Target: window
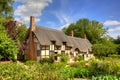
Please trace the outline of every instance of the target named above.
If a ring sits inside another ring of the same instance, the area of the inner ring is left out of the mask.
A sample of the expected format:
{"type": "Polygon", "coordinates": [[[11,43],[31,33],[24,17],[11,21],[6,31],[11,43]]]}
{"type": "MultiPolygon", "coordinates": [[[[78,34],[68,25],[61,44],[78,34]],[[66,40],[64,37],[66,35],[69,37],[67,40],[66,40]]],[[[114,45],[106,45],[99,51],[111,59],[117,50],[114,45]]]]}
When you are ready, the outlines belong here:
{"type": "Polygon", "coordinates": [[[55,41],[51,41],[50,50],[54,50],[54,46],[56,42],[55,41]]]}
{"type": "Polygon", "coordinates": [[[44,50],[49,50],[51,48],[48,46],[42,46],[41,49],[44,50]]]}
{"type": "Polygon", "coordinates": [[[52,42],[50,43],[54,45],[56,42],[57,41],[50,41],[52,42]]]}
{"type": "Polygon", "coordinates": [[[57,49],[60,50],[61,50],[61,46],[57,46],[57,49]]]}
{"type": "Polygon", "coordinates": [[[55,50],[61,50],[61,46],[55,46],[55,50]]]}
{"type": "Polygon", "coordinates": [[[65,49],[67,50],[71,50],[71,47],[67,46],[66,47],[65,49]]]}
{"type": "Polygon", "coordinates": [[[65,50],[66,42],[63,42],[63,44],[61,48],[61,50],[65,50]]]}
{"type": "Polygon", "coordinates": [[[37,52],[37,56],[40,56],[40,50],[35,51],[37,52]]]}
{"type": "Polygon", "coordinates": [[[54,45],[50,45],[50,50],[54,50],[54,45]]]}
{"type": "Polygon", "coordinates": [[[46,49],[45,46],[42,46],[41,49],[44,50],[46,49]]]}

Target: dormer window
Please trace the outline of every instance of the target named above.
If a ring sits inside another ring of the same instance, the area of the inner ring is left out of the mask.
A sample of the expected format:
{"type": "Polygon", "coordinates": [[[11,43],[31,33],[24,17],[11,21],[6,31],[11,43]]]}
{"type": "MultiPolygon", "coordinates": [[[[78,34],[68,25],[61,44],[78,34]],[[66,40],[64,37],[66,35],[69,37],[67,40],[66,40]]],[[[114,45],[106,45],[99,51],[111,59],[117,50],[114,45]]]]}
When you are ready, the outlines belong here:
{"type": "Polygon", "coordinates": [[[63,44],[61,48],[61,50],[65,50],[66,42],[63,42],[63,44]]]}
{"type": "Polygon", "coordinates": [[[55,45],[56,41],[51,41],[50,50],[54,50],[55,49],[55,45]]]}
{"type": "Polygon", "coordinates": [[[61,46],[55,46],[55,50],[61,50],[61,46]]]}
{"type": "Polygon", "coordinates": [[[63,42],[63,45],[66,45],[66,42],[63,42]]]}

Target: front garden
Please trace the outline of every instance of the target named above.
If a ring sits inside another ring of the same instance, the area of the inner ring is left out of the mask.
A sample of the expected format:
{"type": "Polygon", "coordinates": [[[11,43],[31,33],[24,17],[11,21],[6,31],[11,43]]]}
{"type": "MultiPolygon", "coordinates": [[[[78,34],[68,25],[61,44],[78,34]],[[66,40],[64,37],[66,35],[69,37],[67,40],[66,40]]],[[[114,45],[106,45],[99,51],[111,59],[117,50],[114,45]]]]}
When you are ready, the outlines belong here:
{"type": "Polygon", "coordinates": [[[120,63],[118,59],[116,61],[115,59],[113,60],[112,58],[101,60],[93,58],[94,59],[88,60],[90,61],[85,61],[81,60],[77,62],[73,63],[69,63],[69,64],[65,62],[61,62],[57,63],[46,61],[44,63],[33,61],[27,61],[23,63],[12,62],[7,64],[0,64],[0,80],[70,80],[68,79],[74,80],[74,78],[79,78],[95,80],[119,80],[120,72],[120,63]]]}

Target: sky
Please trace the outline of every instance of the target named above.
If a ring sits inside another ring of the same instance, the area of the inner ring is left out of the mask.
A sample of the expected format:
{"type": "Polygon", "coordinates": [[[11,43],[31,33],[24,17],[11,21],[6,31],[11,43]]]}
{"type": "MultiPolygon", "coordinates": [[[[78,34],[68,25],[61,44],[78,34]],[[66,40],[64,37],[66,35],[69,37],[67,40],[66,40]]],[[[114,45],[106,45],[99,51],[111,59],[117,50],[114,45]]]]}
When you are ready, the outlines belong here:
{"type": "Polygon", "coordinates": [[[35,18],[35,24],[39,26],[43,26],[51,28],[60,30],[64,27],[68,26],[69,24],[74,23],[80,19],[83,18],[87,18],[90,20],[95,20],[100,22],[103,23],[104,27],[104,28],[108,28],[108,32],[107,34],[114,38],[117,38],[118,35],[120,35],[120,0],[15,0],[14,7],[14,16],[15,20],[17,20],[27,25],[28,28],[29,26],[30,20],[30,16],[34,16],[35,18]]]}

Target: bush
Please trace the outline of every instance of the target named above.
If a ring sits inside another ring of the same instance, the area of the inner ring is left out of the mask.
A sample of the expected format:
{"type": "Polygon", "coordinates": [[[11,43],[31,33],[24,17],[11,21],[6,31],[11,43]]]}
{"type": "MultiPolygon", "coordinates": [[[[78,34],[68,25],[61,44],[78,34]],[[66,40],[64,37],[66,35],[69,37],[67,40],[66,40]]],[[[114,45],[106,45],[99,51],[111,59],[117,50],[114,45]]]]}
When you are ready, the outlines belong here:
{"type": "Polygon", "coordinates": [[[92,76],[92,80],[119,80],[120,78],[116,76],[112,75],[108,75],[106,76],[98,76],[96,77],[92,76]]]}
{"type": "Polygon", "coordinates": [[[62,75],[61,72],[63,70],[64,66],[63,64],[50,64],[46,63],[41,65],[40,63],[32,61],[27,61],[24,66],[24,64],[18,64],[14,63],[8,64],[0,64],[0,80],[67,80],[66,76],[62,75]]]}
{"type": "Polygon", "coordinates": [[[87,63],[83,60],[82,60],[79,62],[72,63],[68,64],[70,65],[70,67],[80,68],[85,67],[85,63],[87,63]]]}
{"type": "Polygon", "coordinates": [[[65,76],[67,78],[64,80],[68,80],[68,78],[72,79],[73,80],[74,79],[74,75],[76,71],[76,68],[64,68],[61,72],[61,74],[65,76]]]}
{"type": "Polygon", "coordinates": [[[108,61],[109,60],[100,60],[94,59],[89,61],[90,65],[88,68],[89,70],[89,76],[96,76],[109,74],[110,75],[114,75],[112,74],[116,75],[119,75],[120,69],[120,63],[118,62],[116,62],[112,60],[108,61]]]}
{"type": "Polygon", "coordinates": [[[68,56],[66,54],[62,53],[60,54],[54,54],[53,56],[61,57],[60,58],[60,62],[62,62],[67,63],[68,59],[68,56]]]}
{"type": "Polygon", "coordinates": [[[84,60],[84,57],[81,55],[77,56],[79,57],[78,60],[79,61],[84,60]]]}
{"type": "Polygon", "coordinates": [[[51,58],[44,58],[39,62],[44,63],[53,63],[55,61],[51,58]]]}
{"type": "Polygon", "coordinates": [[[88,68],[76,68],[76,71],[74,75],[75,78],[87,78],[88,76],[88,68]]]}
{"type": "Polygon", "coordinates": [[[0,56],[2,56],[2,60],[14,60],[17,55],[18,51],[18,49],[15,42],[10,38],[8,37],[7,32],[0,23],[0,56]]]}
{"type": "Polygon", "coordinates": [[[116,44],[112,43],[114,42],[107,41],[106,43],[96,44],[93,45],[93,52],[96,57],[100,58],[104,57],[108,57],[110,53],[111,54],[116,54],[117,52],[116,48],[117,48],[116,44]]]}
{"type": "Polygon", "coordinates": [[[79,60],[79,57],[77,56],[75,56],[74,59],[75,62],[79,60]]]}
{"type": "Polygon", "coordinates": [[[120,58],[120,55],[114,54],[113,55],[109,55],[110,58],[115,59],[115,58],[118,59],[120,58]]]}

